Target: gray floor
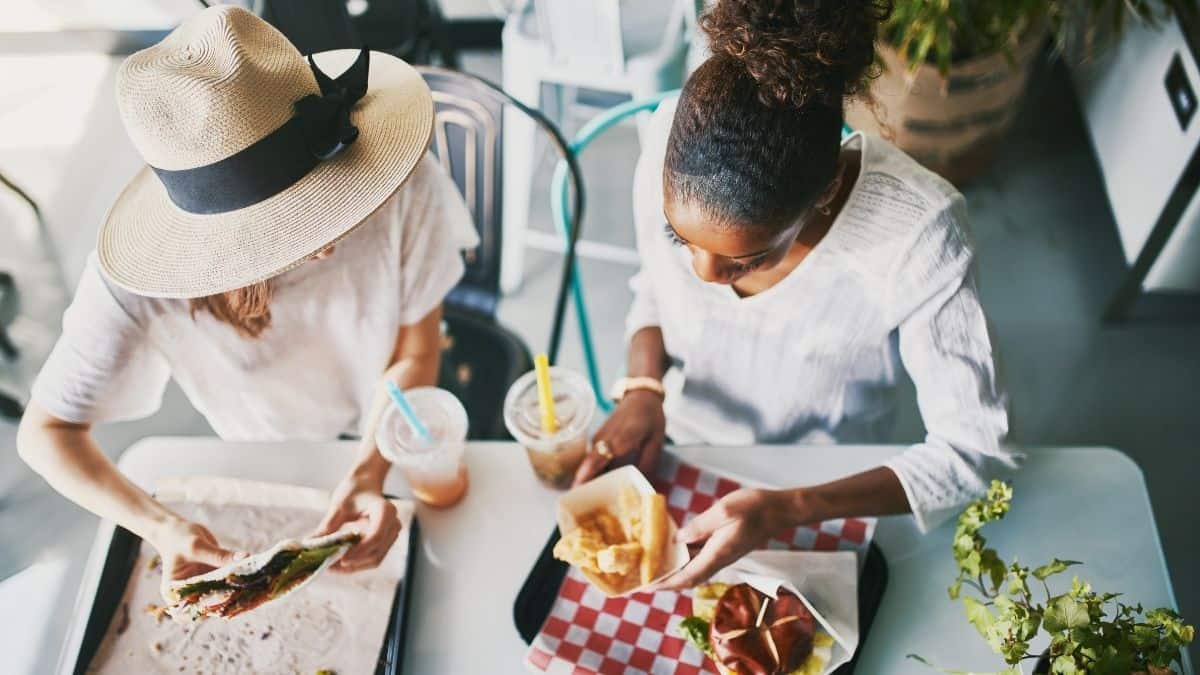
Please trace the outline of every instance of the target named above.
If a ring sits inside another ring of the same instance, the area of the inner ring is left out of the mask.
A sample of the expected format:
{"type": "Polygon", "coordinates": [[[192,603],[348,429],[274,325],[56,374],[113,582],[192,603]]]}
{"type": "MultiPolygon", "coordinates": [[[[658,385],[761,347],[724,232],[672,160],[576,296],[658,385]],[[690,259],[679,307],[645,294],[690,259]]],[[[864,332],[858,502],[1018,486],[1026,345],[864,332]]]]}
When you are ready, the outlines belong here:
{"type": "MultiPolygon", "coordinates": [[[[1144,470],[1181,610],[1195,622],[1200,620],[1200,547],[1195,538],[1196,503],[1190,457],[1200,436],[1195,383],[1200,381],[1200,323],[1168,318],[1144,319],[1112,328],[1099,323],[1102,307],[1124,273],[1124,264],[1100,178],[1063,68],[1043,68],[1033,80],[1024,110],[993,170],[966,190],[979,247],[982,294],[994,328],[1012,400],[1015,441],[1026,445],[1099,444],[1124,449],[1144,470]]],[[[47,491],[15,458],[12,427],[0,424],[0,542],[24,541],[22,547],[0,545],[0,579],[9,577],[63,542],[89,537],[95,522],[47,491]]],[[[638,148],[633,127],[618,127],[583,157],[591,207],[587,211],[586,237],[631,245],[629,181],[638,148]]],[[[630,298],[626,283],[632,268],[587,260],[581,262],[602,369],[610,377],[620,368],[622,319],[630,298]]],[[[559,256],[530,251],[523,289],[501,303],[501,319],[537,349],[545,345],[549,334],[548,314],[558,277],[559,256]]],[[[138,437],[167,433],[210,433],[177,390],[170,391],[163,410],[148,420],[101,430],[101,442],[114,455],[138,437]]],[[[894,441],[913,441],[922,433],[910,390],[906,393],[894,441]]],[[[565,338],[562,363],[578,367],[582,363],[573,324],[565,338]]],[[[498,59],[488,54],[468,59],[468,67],[496,79],[498,59]]],[[[546,193],[533,195],[535,226],[550,231],[546,193]]],[[[568,132],[578,128],[580,118],[566,121],[568,132]]],[[[1095,536],[1108,536],[1104,524],[1097,524],[1095,536]]],[[[539,186],[548,182],[548,156],[539,186]]]]}

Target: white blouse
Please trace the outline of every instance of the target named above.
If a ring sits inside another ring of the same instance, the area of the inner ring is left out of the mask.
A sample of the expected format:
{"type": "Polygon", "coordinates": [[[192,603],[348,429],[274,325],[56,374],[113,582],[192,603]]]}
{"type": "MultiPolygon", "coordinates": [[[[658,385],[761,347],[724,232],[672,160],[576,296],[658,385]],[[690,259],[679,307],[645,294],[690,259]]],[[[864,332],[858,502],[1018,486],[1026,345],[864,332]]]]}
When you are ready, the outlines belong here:
{"type": "Polygon", "coordinates": [[[186,300],[148,298],[129,293],[105,280],[92,253],[63,323],[63,333],[34,384],[32,399],[55,416],[68,421],[95,423],[144,417],[158,410],[167,380],[173,377],[220,437],[232,440],[331,439],[357,432],[394,349],[399,327],[417,322],[438,305],[464,273],[460,250],[478,242],[469,214],[454,184],[431,155],[425,157],[403,187],[325,259],[309,261],[275,278],[270,325],[257,339],[246,338],[204,311],[192,315],[186,300]]]}
{"type": "MultiPolygon", "coordinates": [[[[997,377],[987,323],[976,292],[964,199],[951,185],[881,139],[855,134],[845,144],[861,150],[862,166],[850,196],[826,236],[788,276],[764,292],[742,299],[729,286],[704,283],[693,273],[689,251],[670,242],[664,232],[662,175],[666,144],[675,107],[674,99],[663,104],[651,119],[634,179],[634,204],[641,269],[631,283],[636,298],[627,319],[627,336],[646,326],[660,326],[672,364],[665,407],[669,436],[676,442],[734,446],[761,443],[883,443],[892,425],[897,370],[905,367],[915,384],[927,438],[886,463],[898,476],[921,530],[932,529],[982,492],[994,471],[1015,467],[1020,457],[1004,444],[1008,428],[1006,398],[997,377]]],[[[801,475],[780,482],[800,483],[801,475]]]]}

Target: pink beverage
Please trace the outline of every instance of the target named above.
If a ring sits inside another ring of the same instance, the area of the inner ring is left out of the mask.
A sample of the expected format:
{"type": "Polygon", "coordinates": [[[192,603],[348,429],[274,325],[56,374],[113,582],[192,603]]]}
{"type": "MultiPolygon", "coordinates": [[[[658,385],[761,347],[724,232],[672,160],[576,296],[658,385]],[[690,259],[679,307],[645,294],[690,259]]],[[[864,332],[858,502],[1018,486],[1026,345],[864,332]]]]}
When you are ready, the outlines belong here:
{"type": "Polygon", "coordinates": [[[596,407],[596,402],[587,380],[573,371],[557,367],[550,367],[551,388],[555,402],[555,411],[558,422],[558,431],[550,434],[543,431],[541,425],[541,413],[537,390],[536,371],[527,372],[513,384],[505,398],[504,417],[506,426],[515,439],[524,447],[535,474],[546,485],[560,490],[569,487],[578,468],[587,454],[589,429],[596,407]]]}
{"type": "Polygon", "coordinates": [[[449,392],[435,387],[417,387],[404,393],[418,416],[428,429],[431,440],[425,441],[416,434],[395,406],[388,406],[381,418],[376,431],[376,442],[381,453],[403,471],[416,498],[427,505],[438,508],[450,507],[459,502],[468,490],[468,476],[463,457],[468,426],[466,411],[456,397],[449,392]]]}

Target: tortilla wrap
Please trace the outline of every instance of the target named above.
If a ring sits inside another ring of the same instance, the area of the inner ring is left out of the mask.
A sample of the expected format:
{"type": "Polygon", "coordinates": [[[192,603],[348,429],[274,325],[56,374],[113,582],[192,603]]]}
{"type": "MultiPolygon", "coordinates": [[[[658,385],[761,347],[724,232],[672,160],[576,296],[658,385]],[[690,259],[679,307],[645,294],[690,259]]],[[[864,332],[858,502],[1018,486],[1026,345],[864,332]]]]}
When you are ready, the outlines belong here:
{"type": "Polygon", "coordinates": [[[332,533],[327,535],[299,540],[284,540],[264,551],[202,574],[164,584],[163,595],[170,605],[166,610],[172,617],[196,619],[214,615],[228,618],[242,612],[251,610],[266,602],[281,599],[305,586],[342,557],[360,539],[357,533],[332,533]],[[281,553],[296,552],[319,552],[330,547],[336,547],[323,558],[318,566],[310,572],[306,570],[299,573],[294,583],[278,584],[286,566],[276,565],[276,569],[266,575],[266,580],[252,588],[231,588],[227,586],[190,593],[185,597],[180,591],[209,582],[220,583],[232,579],[251,577],[260,573],[281,553]],[[233,595],[240,591],[251,598],[246,604],[235,603],[237,611],[230,613],[225,609],[233,595]]]}

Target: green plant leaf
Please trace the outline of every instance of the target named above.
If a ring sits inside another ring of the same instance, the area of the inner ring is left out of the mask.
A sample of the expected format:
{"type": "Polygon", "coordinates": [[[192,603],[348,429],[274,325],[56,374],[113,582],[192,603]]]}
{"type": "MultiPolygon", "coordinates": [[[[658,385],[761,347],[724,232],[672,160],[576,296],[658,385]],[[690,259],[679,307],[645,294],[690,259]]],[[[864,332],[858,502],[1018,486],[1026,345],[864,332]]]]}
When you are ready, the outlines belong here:
{"type": "Polygon", "coordinates": [[[1028,650],[1028,643],[1021,641],[1009,641],[1004,643],[1000,651],[1001,654],[1004,658],[1006,663],[1010,665],[1016,665],[1024,658],[1028,650]]]}
{"type": "MultiPolygon", "coordinates": [[[[1113,38],[1118,38],[1131,19],[1140,19],[1153,28],[1170,17],[1177,4],[1168,0],[1021,0],[974,2],[963,0],[896,0],[890,15],[880,27],[883,40],[895,46],[905,60],[910,75],[925,63],[934,63],[944,78],[953,64],[969,59],[996,54],[1003,54],[1014,69],[1018,60],[1008,58],[1018,45],[1047,31],[1052,34],[1056,50],[1085,58],[1094,51],[1097,36],[1103,37],[1106,28],[1114,31],[1113,38]],[[1081,50],[1067,49],[1077,43],[1081,46],[1081,50]]],[[[1193,10],[1196,0],[1184,0],[1183,4],[1193,10]]]]}
{"type": "Polygon", "coordinates": [[[1018,636],[1021,640],[1028,641],[1033,639],[1036,635],[1041,625],[1042,617],[1041,613],[1030,613],[1023,617],[1017,631],[1018,636]]]}
{"type": "MultiPolygon", "coordinates": [[[[996,675],[1014,675],[1042,628],[1050,639],[1051,672],[1068,675],[1120,675],[1180,664],[1181,651],[1194,640],[1195,632],[1174,610],[1163,608],[1144,611],[1141,605],[1116,602],[1119,593],[1093,591],[1092,585],[1074,576],[1068,592],[1047,598],[1045,606],[1037,603],[1029,591],[1028,576],[1043,580],[1081,563],[1057,558],[1033,570],[1013,562],[1006,566],[995,549],[987,548],[985,539],[978,531],[987,523],[1004,518],[1011,505],[1012,488],[998,480],[989,487],[987,497],[972,503],[960,514],[952,548],[960,572],[948,590],[949,595],[962,601],[966,618],[994,651],[1013,667],[996,675]],[[963,584],[975,585],[977,579],[982,585],[983,600],[961,594],[963,584]]],[[[946,8],[954,3],[957,22],[969,19],[970,11],[949,0],[921,3],[916,4],[946,8]]],[[[984,675],[965,671],[939,669],[952,675],[984,675]]],[[[1113,0],[1084,0],[1091,4],[1103,5],[1113,0]]],[[[934,667],[917,655],[911,657],[934,667]]],[[[1039,0],[1021,0],[1035,5],[1039,0]]],[[[1128,0],[1138,4],[1149,0],[1128,0]]]]}
{"type": "Polygon", "coordinates": [[[997,619],[986,606],[972,597],[963,597],[962,601],[967,619],[983,637],[987,638],[997,619]]]}
{"type": "Polygon", "coordinates": [[[972,578],[977,577],[981,575],[981,570],[982,554],[978,551],[972,551],[959,560],[959,566],[963,573],[972,578]]]}
{"type": "Polygon", "coordinates": [[[1040,580],[1044,580],[1053,575],[1063,572],[1069,567],[1082,564],[1081,562],[1070,560],[1060,560],[1056,558],[1051,562],[1036,568],[1032,571],[1032,575],[1040,580]]]}
{"type": "Polygon", "coordinates": [[[1043,619],[1043,626],[1051,633],[1056,633],[1089,625],[1091,621],[1086,604],[1068,595],[1060,595],[1051,599],[1047,606],[1043,619]]]}
{"type": "Polygon", "coordinates": [[[1076,675],[1080,673],[1085,673],[1088,671],[1079,669],[1075,656],[1072,654],[1064,654],[1054,658],[1051,667],[1051,673],[1058,675],[1076,675]]]}
{"type": "Polygon", "coordinates": [[[1007,574],[1007,570],[1005,564],[999,557],[995,550],[989,548],[982,551],[980,564],[981,572],[989,577],[992,583],[993,588],[999,588],[1007,574]]]}
{"type": "Polygon", "coordinates": [[[1024,595],[1029,595],[1029,589],[1024,576],[1019,576],[1014,574],[1010,574],[1006,592],[1010,595],[1014,596],[1023,594],[1024,595]]]}
{"type": "Polygon", "coordinates": [[[1085,597],[1092,594],[1092,589],[1090,583],[1081,581],[1078,576],[1072,576],[1072,585],[1070,593],[1073,597],[1085,597]]]}
{"type": "Polygon", "coordinates": [[[936,40],[936,46],[937,64],[939,72],[943,78],[948,76],[951,64],[953,53],[952,36],[947,22],[943,21],[938,26],[942,29],[937,33],[936,40]]]}

